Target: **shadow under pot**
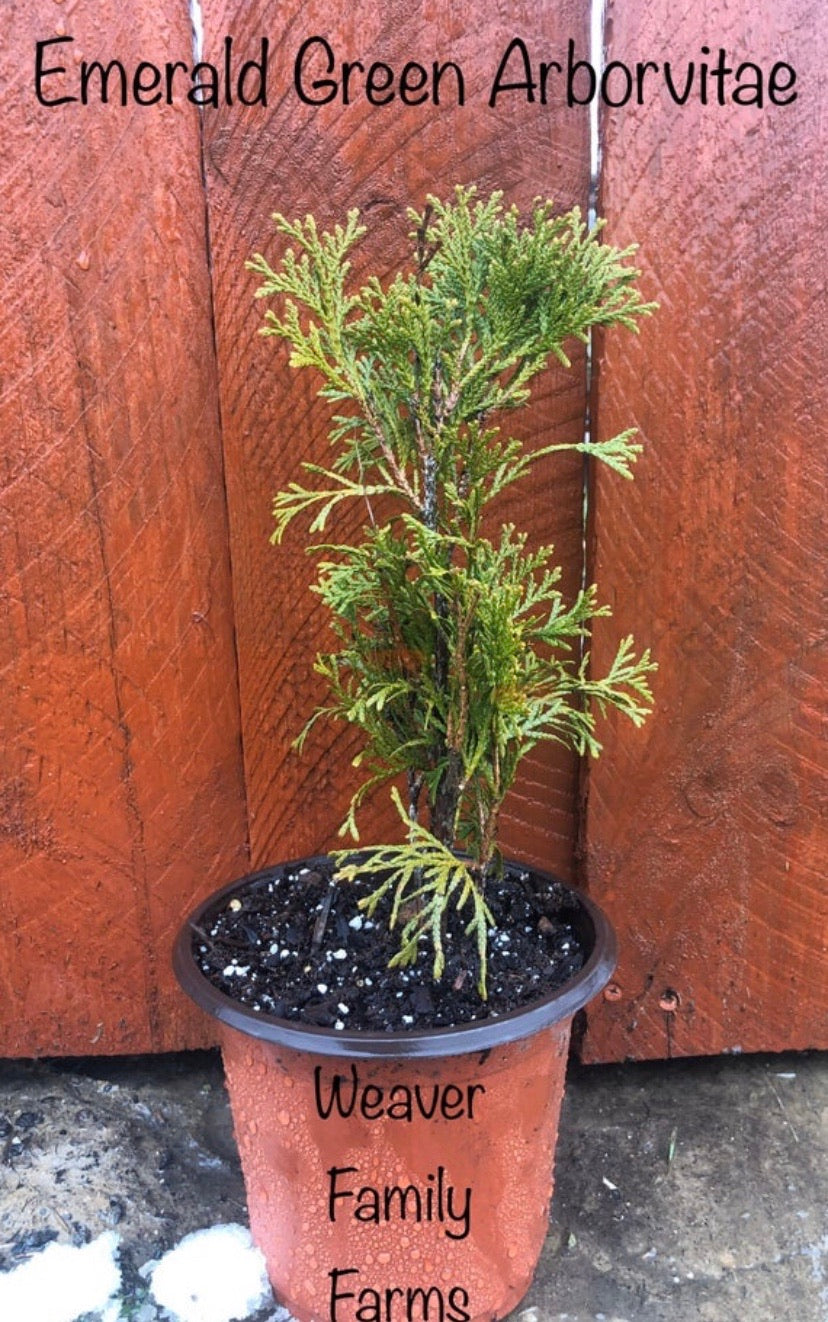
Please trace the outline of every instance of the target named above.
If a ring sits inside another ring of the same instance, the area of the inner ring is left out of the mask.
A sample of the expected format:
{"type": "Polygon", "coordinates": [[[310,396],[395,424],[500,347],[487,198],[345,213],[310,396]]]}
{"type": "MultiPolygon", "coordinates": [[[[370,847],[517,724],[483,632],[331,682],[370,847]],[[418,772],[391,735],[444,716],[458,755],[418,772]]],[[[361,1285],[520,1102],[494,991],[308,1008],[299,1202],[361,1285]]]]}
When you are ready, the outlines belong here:
{"type": "MultiPolygon", "coordinates": [[[[202,974],[193,950],[213,916],[249,887],[301,862],[255,874],[217,892],[191,914],[176,939],[173,967],[183,988],[199,1006],[218,1019],[229,1095],[246,1188],[252,1235],[264,1255],[275,1295],[300,1322],[480,1322],[503,1317],[519,1303],[532,1281],[547,1230],[555,1147],[573,1016],[604,988],[615,967],[616,942],[607,918],[589,898],[569,889],[572,925],[586,954],[580,971],[562,988],[520,1010],[454,1027],[396,1032],[316,1028],[257,1012],[228,997],[202,974]]],[[[555,880],[535,869],[532,875],[547,884],[555,880]]]]}

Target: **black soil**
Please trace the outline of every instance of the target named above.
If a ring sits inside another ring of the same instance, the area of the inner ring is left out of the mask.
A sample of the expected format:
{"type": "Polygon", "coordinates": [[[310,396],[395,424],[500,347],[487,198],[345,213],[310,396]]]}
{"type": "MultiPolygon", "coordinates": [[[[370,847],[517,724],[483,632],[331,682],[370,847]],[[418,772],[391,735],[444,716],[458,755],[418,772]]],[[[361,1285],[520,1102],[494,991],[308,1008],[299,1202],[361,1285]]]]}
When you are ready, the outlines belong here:
{"type": "Polygon", "coordinates": [[[262,1013],[316,1027],[397,1031],[452,1026],[498,1016],[534,1002],[561,987],[581,969],[587,955],[577,935],[578,901],[566,887],[553,879],[514,869],[488,887],[486,897],[496,923],[488,941],[488,1001],[482,1002],[477,990],[479,964],[474,941],[464,935],[465,920],[453,910],[445,940],[446,967],[439,982],[432,980],[432,949],[425,940],[416,963],[404,969],[387,967],[398,946],[387,926],[390,898],[368,919],[358,905],[375,885],[333,884],[327,860],[313,859],[306,865],[285,866],[251,878],[217,903],[193,930],[195,961],[208,980],[229,997],[262,1013]]]}

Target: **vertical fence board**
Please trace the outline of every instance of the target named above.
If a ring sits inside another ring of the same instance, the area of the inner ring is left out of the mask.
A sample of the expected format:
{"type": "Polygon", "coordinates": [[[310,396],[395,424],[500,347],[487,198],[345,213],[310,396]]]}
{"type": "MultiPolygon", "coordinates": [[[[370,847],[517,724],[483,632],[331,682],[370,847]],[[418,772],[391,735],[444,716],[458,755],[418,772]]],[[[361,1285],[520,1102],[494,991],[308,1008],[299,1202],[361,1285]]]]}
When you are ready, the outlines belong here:
{"type": "MultiPolygon", "coordinates": [[[[585,201],[589,184],[586,110],[545,107],[517,95],[488,110],[488,88],[511,37],[522,35],[539,59],[555,33],[570,35],[586,50],[588,19],[574,0],[475,13],[443,2],[366,4],[351,12],[325,2],[249,3],[205,0],[205,57],[216,61],[229,34],[238,52],[258,53],[263,35],[270,41],[269,107],[221,109],[205,119],[205,144],[240,671],[245,758],[253,858],[258,862],[323,848],[335,840],[353,785],[349,763],[355,747],[350,731],[315,728],[300,759],[290,744],[322,695],[311,668],[324,628],[317,601],[307,590],[311,570],[297,529],[278,552],[269,546],[272,493],[298,475],[300,462],[325,458],[327,410],[314,397],[315,383],[289,371],[283,349],[256,337],[263,309],[251,299],[258,280],[243,269],[252,250],[275,254],[270,214],[277,209],[293,216],[313,211],[323,225],[338,222],[353,205],[359,207],[372,230],[355,261],[355,275],[373,266],[387,272],[404,256],[405,208],[462,182],[500,189],[523,206],[539,193],[553,197],[562,209],[585,201]],[[357,92],[351,105],[306,106],[293,89],[294,60],[304,39],[323,34],[340,60],[385,61],[399,73],[406,60],[457,62],[464,73],[467,101],[461,108],[445,89],[442,104],[370,106],[357,92]]],[[[548,748],[529,763],[504,831],[506,847],[569,873],[574,835],[575,768],[572,758],[548,748]]],[[[579,583],[581,558],[581,465],[569,458],[546,466],[520,504],[503,508],[527,523],[536,537],[556,542],[569,588],[579,583]]],[[[551,372],[536,392],[531,434],[535,438],[580,439],[583,423],[585,372],[580,358],[573,373],[551,372]]],[[[384,798],[373,806],[364,836],[396,829],[384,798]]]]}
{"type": "Polygon", "coordinates": [[[594,575],[617,617],[597,638],[598,663],[606,659],[613,639],[630,630],[653,645],[659,664],[656,714],[640,735],[617,729],[608,755],[588,773],[585,848],[589,889],[609,909],[621,932],[620,996],[593,1011],[584,1054],[597,1060],[828,1045],[825,881],[825,522],[826,162],[817,105],[826,52],[824,16],[815,0],[785,0],[765,11],[721,0],[707,7],[653,3],[611,4],[608,59],[686,62],[725,46],[731,66],[752,59],[768,72],[775,60],[788,60],[797,69],[799,97],[789,106],[673,105],[663,92],[656,105],[623,108],[606,116],[602,204],[613,241],[639,240],[647,289],[662,305],[637,342],[608,337],[598,376],[599,430],[605,436],[635,422],[648,450],[633,490],[599,473],[594,494],[594,575]]]}
{"type": "Polygon", "coordinates": [[[0,1053],[9,1054],[128,1052],[202,1044],[207,1030],[174,986],[168,965],[172,935],[185,907],[244,863],[245,825],[227,541],[196,110],[101,105],[42,107],[34,100],[34,42],[64,35],[75,40],[49,49],[48,67],[62,63],[67,73],[49,79],[49,96],[77,92],[78,59],[190,59],[191,37],[186,5],[160,0],[118,14],[117,8],[38,3],[4,5],[0,79],[4,90],[3,217],[0,252],[4,299],[0,344],[0,660],[4,688],[0,794],[0,1053]]]}

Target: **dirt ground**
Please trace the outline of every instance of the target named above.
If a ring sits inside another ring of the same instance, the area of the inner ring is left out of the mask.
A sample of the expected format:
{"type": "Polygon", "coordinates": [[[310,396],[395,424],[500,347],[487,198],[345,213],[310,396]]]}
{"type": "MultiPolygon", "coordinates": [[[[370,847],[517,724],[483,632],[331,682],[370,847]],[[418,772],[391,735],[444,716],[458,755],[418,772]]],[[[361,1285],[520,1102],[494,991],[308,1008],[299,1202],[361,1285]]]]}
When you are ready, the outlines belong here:
{"type": "MultiPolygon", "coordinates": [[[[534,1284],[515,1317],[529,1322],[826,1322],[828,1311],[828,1055],[813,1054],[581,1068],[570,1071],[558,1149],[557,1184],[548,1237],[534,1284]]],[[[172,1057],[0,1063],[0,1271],[11,1270],[51,1241],[81,1244],[112,1227],[120,1237],[124,1287],[122,1317],[144,1322],[161,1319],[140,1270],[193,1230],[228,1222],[246,1223],[244,1193],[217,1053],[194,1053],[172,1057]]]]}

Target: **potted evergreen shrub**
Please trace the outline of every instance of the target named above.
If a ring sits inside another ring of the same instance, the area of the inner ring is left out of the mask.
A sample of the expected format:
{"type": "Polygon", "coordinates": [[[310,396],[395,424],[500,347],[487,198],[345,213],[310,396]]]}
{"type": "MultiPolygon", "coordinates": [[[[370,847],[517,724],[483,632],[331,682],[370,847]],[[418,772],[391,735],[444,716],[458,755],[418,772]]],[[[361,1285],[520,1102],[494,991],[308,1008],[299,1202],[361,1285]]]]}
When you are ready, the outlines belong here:
{"type": "Polygon", "coordinates": [[[595,716],[614,706],[638,726],[649,710],[651,658],[625,637],[606,676],[592,673],[586,643],[600,606],[593,587],[564,600],[551,546],[531,548],[521,530],[498,519],[498,497],[527,480],[541,454],[582,449],[628,478],[638,450],[631,431],[602,442],[526,448],[502,429],[508,412],[528,405],[532,380],[593,326],[635,326],[652,308],[638,294],[630,254],[602,244],[575,211],[561,216],[539,201],[528,216],[460,186],[446,203],[431,197],[422,214],[411,213],[411,263],[388,282],[349,287],[349,253],[364,232],[356,212],[328,233],[311,218],[275,221],[288,243],[275,269],[260,255],[250,262],[270,303],[263,332],[289,342],[291,366],[314,370],[331,408],[331,465],[311,465],[275,497],[276,542],[301,521],[319,566],[315,590],[332,623],[332,646],[315,663],[330,696],[312,717],[346,721],[362,732],[361,783],[346,815],[349,849],[268,869],[233,884],[201,904],[180,932],[174,961],[185,990],[223,1022],[223,1048],[254,1233],[266,1255],[275,1291],[297,1317],[341,1322],[458,1321],[504,1316],[528,1288],[544,1236],[571,1018],[606,983],[614,965],[614,937],[597,906],[550,876],[503,860],[498,849],[498,817],[523,756],[541,740],[556,739],[586,755],[599,753],[595,716]],[[388,784],[400,819],[399,839],[364,847],[356,832],[364,794],[388,784]],[[363,511],[359,535],[344,540],[336,535],[348,503],[363,511]]]}

